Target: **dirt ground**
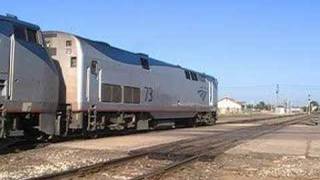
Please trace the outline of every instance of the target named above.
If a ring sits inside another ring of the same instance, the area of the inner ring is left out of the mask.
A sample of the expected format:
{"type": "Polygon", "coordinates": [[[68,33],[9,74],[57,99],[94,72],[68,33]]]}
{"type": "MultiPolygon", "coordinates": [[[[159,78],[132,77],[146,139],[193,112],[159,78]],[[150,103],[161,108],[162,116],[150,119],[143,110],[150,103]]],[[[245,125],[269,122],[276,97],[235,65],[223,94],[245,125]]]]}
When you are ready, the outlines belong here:
{"type": "Polygon", "coordinates": [[[236,179],[239,180],[249,180],[264,179],[268,180],[279,179],[291,180],[298,179],[320,179],[320,158],[306,158],[302,156],[293,156],[272,154],[260,153],[251,153],[249,154],[224,154],[219,156],[213,161],[205,162],[207,161],[199,161],[193,164],[175,172],[167,175],[163,179],[173,180],[178,179],[187,179],[192,180],[196,179],[207,180],[211,179],[232,180],[236,179]]]}
{"type": "Polygon", "coordinates": [[[163,178],[171,180],[176,179],[212,179],[231,180],[235,179],[240,180],[249,180],[264,179],[268,180],[279,179],[292,180],[299,179],[320,179],[320,126],[297,125],[293,125],[268,134],[267,134],[255,139],[247,141],[227,151],[222,155],[215,158],[214,161],[210,160],[203,160],[199,161],[173,173],[171,173],[163,178]]]}
{"type": "Polygon", "coordinates": [[[201,136],[205,136],[209,134],[214,134],[233,130],[242,126],[234,125],[230,126],[226,125],[223,126],[202,127],[196,128],[177,129],[171,130],[145,133],[122,136],[109,137],[96,139],[81,140],[52,144],[48,146],[41,148],[2,155],[0,155],[0,179],[22,179],[36,177],[42,175],[85,166],[118,158],[128,156],[129,151],[149,146],[168,143],[189,138],[195,138],[201,136]]]}
{"type": "Polygon", "coordinates": [[[72,168],[85,166],[125,156],[128,154],[123,153],[107,151],[108,150],[88,150],[72,148],[44,147],[44,148],[26,151],[18,153],[3,155],[0,158],[0,179],[22,179],[35,177],[44,174],[49,173],[58,172],[72,168]]]}
{"type": "MultiPolygon", "coordinates": [[[[170,173],[169,176],[165,176],[164,179],[237,179],[310,179],[319,179],[320,175],[320,135],[320,127],[308,126],[292,126],[244,143],[228,151],[212,160],[202,160],[188,166],[178,171],[170,173]]],[[[115,137],[111,137],[88,140],[81,140],[55,144],[42,148],[4,155],[0,155],[0,179],[24,179],[38,176],[43,174],[57,172],[73,168],[84,166],[117,158],[127,156],[130,150],[136,150],[143,147],[172,142],[184,139],[199,137],[221,133],[244,127],[256,126],[258,124],[250,123],[245,124],[226,124],[207,127],[191,128],[179,129],[115,137]]],[[[112,176],[112,179],[123,179],[123,176],[112,176]]],[[[109,173],[105,178],[111,178],[109,173]]]]}

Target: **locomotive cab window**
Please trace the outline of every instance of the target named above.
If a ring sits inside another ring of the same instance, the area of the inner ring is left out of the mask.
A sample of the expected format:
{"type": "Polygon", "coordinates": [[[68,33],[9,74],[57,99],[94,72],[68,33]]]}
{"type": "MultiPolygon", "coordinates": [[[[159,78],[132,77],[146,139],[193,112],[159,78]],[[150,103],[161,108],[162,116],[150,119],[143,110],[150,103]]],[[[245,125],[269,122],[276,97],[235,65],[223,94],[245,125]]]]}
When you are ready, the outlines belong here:
{"type": "Polygon", "coordinates": [[[189,79],[190,81],[190,72],[186,70],[185,71],[185,75],[186,79],[189,79]]]}
{"type": "Polygon", "coordinates": [[[141,64],[143,69],[150,70],[149,61],[149,60],[144,58],[140,58],[141,64]]]}
{"type": "Polygon", "coordinates": [[[25,28],[24,28],[20,26],[15,26],[14,28],[14,32],[15,38],[21,40],[25,41],[27,40],[26,35],[25,28]]]}
{"type": "Polygon", "coordinates": [[[14,26],[14,32],[15,38],[21,40],[26,41],[32,43],[39,44],[39,42],[37,36],[37,31],[32,29],[26,28],[22,26],[14,26]]]}
{"type": "Polygon", "coordinates": [[[27,36],[28,42],[35,43],[37,43],[37,31],[31,29],[27,29],[27,36]]]}

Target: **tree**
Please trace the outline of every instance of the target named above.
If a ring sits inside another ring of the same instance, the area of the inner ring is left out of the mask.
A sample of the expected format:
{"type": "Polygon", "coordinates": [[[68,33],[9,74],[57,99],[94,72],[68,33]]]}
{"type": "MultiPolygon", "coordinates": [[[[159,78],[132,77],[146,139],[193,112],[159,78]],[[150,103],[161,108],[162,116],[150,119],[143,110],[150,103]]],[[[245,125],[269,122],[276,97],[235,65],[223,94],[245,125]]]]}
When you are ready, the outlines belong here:
{"type": "Polygon", "coordinates": [[[262,110],[266,109],[266,103],[264,101],[260,101],[255,107],[257,109],[262,110]]]}
{"type": "Polygon", "coordinates": [[[247,104],[246,107],[248,109],[253,109],[254,107],[254,105],[252,104],[247,104]]]}
{"type": "Polygon", "coordinates": [[[265,110],[271,111],[272,109],[272,105],[271,104],[267,104],[265,107],[265,110]]]}

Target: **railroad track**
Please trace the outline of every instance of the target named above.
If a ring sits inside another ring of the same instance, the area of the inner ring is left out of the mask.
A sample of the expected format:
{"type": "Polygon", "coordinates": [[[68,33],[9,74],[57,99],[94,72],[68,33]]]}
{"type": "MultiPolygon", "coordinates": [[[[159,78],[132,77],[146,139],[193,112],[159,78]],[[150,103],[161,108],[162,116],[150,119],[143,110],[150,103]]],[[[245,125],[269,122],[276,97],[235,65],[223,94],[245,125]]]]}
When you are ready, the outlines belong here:
{"type": "Polygon", "coordinates": [[[94,179],[98,176],[106,178],[111,178],[122,174],[128,179],[160,179],[163,175],[168,173],[187,164],[200,159],[205,160],[211,159],[231,148],[236,146],[244,141],[266,134],[292,124],[307,120],[311,117],[307,116],[299,116],[291,119],[269,124],[265,124],[257,126],[241,128],[230,132],[221,133],[217,135],[212,135],[204,137],[180,141],[178,142],[157,146],[134,152],[132,152],[130,156],[110,161],[100,163],[85,167],[70,170],[54,174],[50,174],[32,179],[66,179],[75,178],[94,179]]]}
{"type": "Polygon", "coordinates": [[[274,119],[284,118],[289,117],[293,117],[298,115],[283,115],[281,116],[273,116],[267,117],[253,118],[249,118],[233,121],[234,120],[222,122],[218,122],[215,124],[232,124],[247,123],[256,122],[269,120],[274,119]]]}
{"type": "Polygon", "coordinates": [[[0,141],[0,155],[14,152],[18,152],[24,150],[33,149],[39,147],[43,147],[47,145],[48,143],[43,142],[35,140],[29,139],[19,138],[16,138],[12,139],[0,141]]]}
{"type": "Polygon", "coordinates": [[[175,162],[169,165],[155,170],[137,177],[131,178],[135,180],[150,179],[160,179],[164,175],[184,166],[194,161],[201,159],[201,158],[206,159],[209,157],[209,159],[213,159],[227,150],[236,146],[247,140],[254,139],[260,136],[273,132],[289,125],[292,125],[309,119],[312,117],[303,117],[302,119],[300,118],[296,118],[292,120],[265,126],[260,126],[256,128],[255,127],[256,132],[252,134],[249,134],[242,136],[227,139],[216,147],[211,147],[202,149],[200,152],[194,154],[194,155],[180,161],[175,162]]]}
{"type": "MultiPolygon", "coordinates": [[[[20,151],[32,149],[37,148],[41,148],[46,146],[52,143],[59,142],[63,142],[67,141],[83,139],[85,137],[78,136],[74,136],[66,138],[58,139],[52,142],[42,141],[33,139],[19,138],[15,138],[10,140],[0,141],[0,155],[15,152],[20,152],[20,151]]],[[[290,117],[295,116],[297,115],[286,115],[284,116],[265,117],[259,118],[249,118],[236,121],[221,122],[217,122],[217,125],[228,124],[235,124],[244,123],[257,122],[275,119],[290,117]]],[[[110,135],[108,134],[104,134],[106,135],[101,137],[104,137],[110,135]]],[[[117,133],[113,135],[119,135],[119,133],[117,133]]]]}

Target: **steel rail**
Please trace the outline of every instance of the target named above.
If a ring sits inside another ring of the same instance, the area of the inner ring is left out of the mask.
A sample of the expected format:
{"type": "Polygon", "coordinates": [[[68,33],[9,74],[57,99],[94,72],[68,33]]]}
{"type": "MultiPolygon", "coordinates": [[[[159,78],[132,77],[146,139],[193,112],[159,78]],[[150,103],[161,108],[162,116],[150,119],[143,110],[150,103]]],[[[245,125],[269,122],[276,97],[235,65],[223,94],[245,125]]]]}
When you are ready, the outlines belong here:
{"type": "MultiPolygon", "coordinates": [[[[31,149],[40,145],[42,147],[41,145],[43,144],[43,146],[50,144],[50,143],[65,142],[72,140],[78,140],[83,139],[83,137],[79,135],[74,135],[76,136],[71,136],[66,138],[56,139],[51,142],[41,141],[40,140],[26,139],[22,138],[14,139],[8,141],[2,140],[4,141],[0,141],[0,155],[8,153],[13,152],[17,149],[22,150],[20,149],[26,150],[31,149]]],[[[256,118],[249,118],[236,121],[219,122],[215,125],[232,124],[245,123],[262,121],[276,119],[285,118],[294,116],[298,116],[296,115],[283,115],[285,116],[280,116],[256,118]]],[[[152,131],[156,133],[156,130],[152,131]]],[[[109,135],[106,132],[105,135],[109,135]]],[[[145,131],[148,132],[152,132],[150,131],[145,131]]]]}
{"type": "MultiPolygon", "coordinates": [[[[121,158],[116,159],[102,162],[78,168],[68,170],[56,173],[48,174],[42,176],[29,178],[33,180],[52,179],[57,179],[68,178],[73,177],[77,175],[80,177],[89,173],[90,172],[97,172],[102,169],[107,169],[119,166],[137,159],[150,156],[153,153],[157,153],[159,150],[169,148],[175,145],[178,146],[184,143],[190,143],[205,139],[212,137],[218,137],[227,133],[233,133],[231,132],[222,132],[218,134],[204,136],[197,138],[189,139],[161,145],[159,145],[146,149],[148,150],[137,152],[132,152],[132,155],[121,158]]],[[[198,155],[189,157],[181,161],[177,162],[165,167],[159,169],[149,174],[149,173],[133,179],[147,179],[166,172],[176,167],[178,167],[188,162],[191,162],[207,154],[207,151],[219,148],[229,144],[230,145],[230,141],[224,143],[219,140],[215,142],[215,145],[211,147],[199,150],[200,151],[198,155]]],[[[301,117],[302,118],[306,116],[299,116],[287,121],[281,122],[284,123],[290,121],[297,121],[297,120],[301,121],[301,117]]],[[[279,125],[280,123],[275,123],[270,125],[261,125],[257,127],[279,125]]],[[[248,127],[246,127],[237,129],[238,131],[256,127],[248,127]]],[[[274,119],[285,118],[283,117],[271,118],[274,119]]],[[[239,142],[238,140],[232,143],[239,142]]]]}
{"type": "MultiPolygon", "coordinates": [[[[169,172],[171,172],[182,167],[187,165],[205,156],[209,155],[215,157],[219,155],[228,149],[234,147],[239,144],[243,140],[247,140],[247,138],[241,138],[237,139],[232,139],[229,141],[227,141],[216,148],[214,147],[207,148],[202,150],[202,152],[196,155],[187,158],[180,161],[175,162],[164,167],[158,168],[153,171],[134,178],[132,180],[159,179],[164,175],[169,172]]],[[[275,131],[284,127],[298,123],[302,121],[305,121],[312,118],[313,117],[308,116],[306,117],[301,118],[303,119],[297,118],[291,120],[273,124],[265,126],[266,127],[271,127],[271,128],[251,136],[250,139],[258,137],[269,133],[275,131]]]]}

